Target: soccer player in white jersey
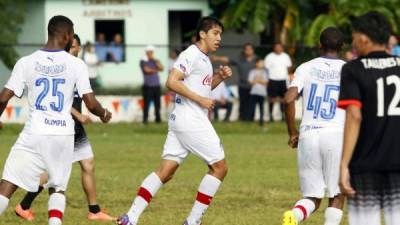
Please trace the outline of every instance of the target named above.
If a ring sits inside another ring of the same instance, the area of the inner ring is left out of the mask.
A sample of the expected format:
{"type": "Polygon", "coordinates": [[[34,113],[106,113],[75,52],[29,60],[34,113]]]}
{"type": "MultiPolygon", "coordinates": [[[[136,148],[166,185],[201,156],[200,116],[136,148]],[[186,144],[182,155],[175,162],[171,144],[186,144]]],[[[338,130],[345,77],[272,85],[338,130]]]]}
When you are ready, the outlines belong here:
{"type": "Polygon", "coordinates": [[[321,56],[302,64],[296,69],[294,79],[291,83],[285,96],[287,125],[289,134],[289,145],[294,148],[298,146],[298,166],[301,190],[303,198],[294,204],[293,209],[284,213],[283,220],[283,225],[296,225],[312,214],[319,206],[323,197],[329,197],[329,204],[325,211],[325,225],[339,225],[342,217],[343,199],[338,185],[339,177],[339,168],[343,142],[344,110],[337,108],[340,85],[340,74],[344,61],[338,59],[338,54],[343,45],[343,35],[337,28],[329,27],[320,34],[320,42],[321,56]],[[300,128],[300,136],[297,130],[295,120],[295,109],[294,102],[302,91],[303,95],[303,116],[300,128]]]}
{"type": "Polygon", "coordinates": [[[9,200],[18,187],[22,188],[33,193],[38,190],[41,174],[47,172],[49,176],[47,186],[50,192],[48,204],[49,225],[61,225],[66,202],[64,194],[70,176],[74,146],[74,122],[71,115],[71,110],[75,88],[91,112],[99,117],[104,122],[108,122],[111,118],[111,113],[102,107],[96,99],[90,86],[87,67],[83,61],[71,55],[67,52],[71,46],[74,32],[72,21],[64,16],[53,16],[48,23],[48,40],[44,48],[20,59],[15,65],[10,78],[5,87],[0,94],[0,115],[2,114],[8,102],[15,95],[21,98],[25,88],[28,92],[29,116],[24,128],[10,152],[4,167],[2,180],[0,182],[0,215],[4,212],[8,205],[9,200]]]}
{"type": "Polygon", "coordinates": [[[199,21],[196,32],[198,41],[180,54],[168,78],[166,85],[169,89],[177,93],[175,107],[169,118],[169,129],[162,156],[161,166],[143,181],[128,213],[120,217],[116,223],[123,225],[137,225],[139,217],[160,188],[171,179],[173,175],[189,153],[193,153],[207,163],[209,171],[201,181],[193,208],[184,223],[186,225],[200,225],[202,217],[227,173],[227,166],[222,145],[218,136],[208,118],[208,111],[213,109],[214,102],[211,98],[211,90],[233,74],[228,66],[221,66],[215,74],[207,54],[217,50],[220,45],[223,26],[217,19],[210,17],[204,17],[199,21]]]}

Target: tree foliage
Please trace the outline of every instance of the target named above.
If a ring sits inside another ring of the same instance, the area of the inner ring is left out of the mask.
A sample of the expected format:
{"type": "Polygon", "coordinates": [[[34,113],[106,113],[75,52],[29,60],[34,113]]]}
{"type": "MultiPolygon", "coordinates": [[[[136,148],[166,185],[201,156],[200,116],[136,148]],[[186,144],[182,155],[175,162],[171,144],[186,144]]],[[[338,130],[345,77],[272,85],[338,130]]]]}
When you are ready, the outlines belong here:
{"type": "Polygon", "coordinates": [[[25,5],[23,0],[0,0],[0,28],[0,60],[5,64],[7,68],[12,68],[16,62],[16,61],[19,56],[14,47],[17,43],[18,39],[18,35],[21,30],[21,25],[24,21],[24,15],[25,5]]]}

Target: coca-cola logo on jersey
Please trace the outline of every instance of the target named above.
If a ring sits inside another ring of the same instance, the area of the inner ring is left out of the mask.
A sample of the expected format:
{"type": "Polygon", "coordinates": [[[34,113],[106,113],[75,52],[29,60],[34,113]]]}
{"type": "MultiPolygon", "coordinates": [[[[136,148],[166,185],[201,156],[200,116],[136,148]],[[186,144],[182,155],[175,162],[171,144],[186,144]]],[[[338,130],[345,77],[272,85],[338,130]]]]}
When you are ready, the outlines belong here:
{"type": "Polygon", "coordinates": [[[206,86],[211,86],[212,80],[212,76],[208,75],[203,79],[202,84],[206,86]]]}

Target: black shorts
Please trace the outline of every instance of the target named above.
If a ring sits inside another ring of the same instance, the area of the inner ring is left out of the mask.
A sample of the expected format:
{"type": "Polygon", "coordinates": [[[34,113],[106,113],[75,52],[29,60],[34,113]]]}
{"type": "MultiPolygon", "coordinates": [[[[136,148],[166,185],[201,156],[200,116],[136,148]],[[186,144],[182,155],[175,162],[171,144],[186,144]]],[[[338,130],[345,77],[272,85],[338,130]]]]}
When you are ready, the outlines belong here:
{"type": "Polygon", "coordinates": [[[349,198],[348,201],[349,207],[361,208],[378,207],[385,209],[385,208],[400,207],[400,171],[392,171],[390,172],[371,172],[355,174],[351,174],[351,186],[355,189],[356,193],[355,198],[349,198]]]}
{"type": "Polygon", "coordinates": [[[268,84],[267,90],[268,92],[268,97],[272,98],[281,97],[283,98],[287,90],[287,85],[286,80],[277,80],[279,81],[274,80],[270,80],[268,84]]]}

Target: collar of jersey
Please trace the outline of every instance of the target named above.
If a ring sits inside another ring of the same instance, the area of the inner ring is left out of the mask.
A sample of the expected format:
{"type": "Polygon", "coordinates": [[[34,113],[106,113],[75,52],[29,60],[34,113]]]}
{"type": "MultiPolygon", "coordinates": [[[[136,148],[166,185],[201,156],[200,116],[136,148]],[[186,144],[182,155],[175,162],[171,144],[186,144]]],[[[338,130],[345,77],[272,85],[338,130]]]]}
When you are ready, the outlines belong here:
{"type": "Polygon", "coordinates": [[[65,50],[62,49],[51,50],[49,49],[40,49],[41,51],[50,52],[60,52],[65,50]]]}
{"type": "Polygon", "coordinates": [[[337,60],[340,58],[328,56],[327,55],[323,55],[321,56],[320,57],[320,58],[329,59],[337,60]]]}
{"type": "Polygon", "coordinates": [[[382,56],[380,57],[385,56],[389,56],[391,55],[384,51],[372,51],[374,52],[369,52],[371,53],[367,54],[367,57],[372,57],[370,56],[374,57],[379,56],[377,57],[382,56]]]}
{"type": "Polygon", "coordinates": [[[194,44],[198,50],[206,56],[208,57],[208,54],[207,54],[200,49],[197,45],[198,44],[194,44]]]}

